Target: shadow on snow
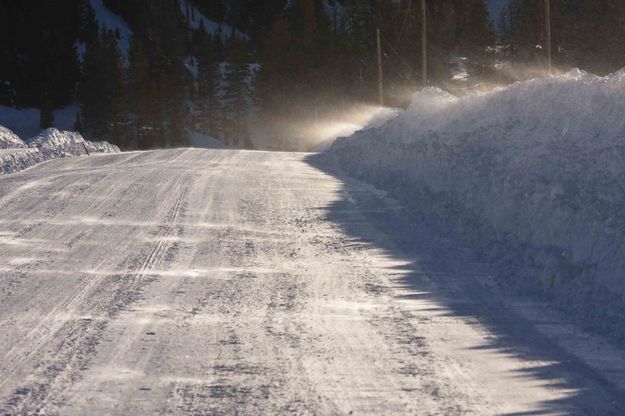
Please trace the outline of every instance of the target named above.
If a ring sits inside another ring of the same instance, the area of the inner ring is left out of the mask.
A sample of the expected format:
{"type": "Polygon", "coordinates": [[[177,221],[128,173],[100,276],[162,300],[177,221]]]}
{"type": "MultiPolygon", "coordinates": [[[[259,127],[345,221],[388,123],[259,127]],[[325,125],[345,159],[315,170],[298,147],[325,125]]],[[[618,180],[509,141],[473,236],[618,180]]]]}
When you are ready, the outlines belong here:
{"type": "Polygon", "coordinates": [[[344,233],[354,239],[354,243],[383,250],[384,254],[402,264],[389,271],[394,276],[392,289],[400,289],[396,298],[424,300],[436,305],[436,315],[478,320],[494,336],[484,339],[483,345],[472,348],[510,355],[530,362],[541,362],[518,371],[511,376],[528,378],[546,384],[555,391],[569,392],[558,399],[533,404],[536,410],[522,413],[536,415],[558,414],[625,415],[625,394],[580,360],[543,335],[526,319],[505,305],[499,289],[484,283],[492,271],[487,264],[480,261],[475,253],[447,236],[438,234],[423,221],[410,218],[410,214],[382,193],[370,192],[373,188],[344,174],[334,167],[327,164],[316,154],[307,157],[307,163],[341,181],[343,188],[337,201],[324,209],[327,219],[340,227],[344,233]]]}

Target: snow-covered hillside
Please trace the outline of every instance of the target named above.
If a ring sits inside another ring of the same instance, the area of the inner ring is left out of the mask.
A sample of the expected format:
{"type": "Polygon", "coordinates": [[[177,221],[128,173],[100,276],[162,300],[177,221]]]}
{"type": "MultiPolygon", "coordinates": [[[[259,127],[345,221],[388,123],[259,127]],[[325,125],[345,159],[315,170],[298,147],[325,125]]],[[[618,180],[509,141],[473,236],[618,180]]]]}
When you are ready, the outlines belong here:
{"type": "Polygon", "coordinates": [[[189,26],[193,29],[199,29],[202,24],[208,34],[213,35],[219,35],[223,41],[228,39],[233,35],[246,39],[249,37],[247,35],[233,28],[229,25],[225,23],[219,23],[207,18],[192,4],[188,1],[184,0],[179,0],[180,7],[183,14],[186,18],[189,26]]]}
{"type": "Polygon", "coordinates": [[[501,266],[501,281],[506,285],[551,296],[598,328],[625,336],[625,238],[625,87],[625,70],[603,78],[575,70],[561,76],[530,80],[491,93],[457,98],[437,89],[430,88],[416,94],[409,109],[396,119],[377,129],[370,129],[338,142],[327,152],[317,157],[324,163],[329,163],[392,192],[415,216],[455,233],[464,233],[469,242],[501,266]]]}
{"type": "MultiPolygon", "coordinates": [[[[218,34],[224,41],[230,38],[234,34],[243,38],[248,38],[247,35],[239,31],[224,23],[219,23],[209,19],[205,16],[193,5],[189,2],[184,0],[179,0],[180,8],[184,16],[187,18],[188,26],[193,29],[198,29],[202,24],[209,35],[214,35],[218,34]]],[[[129,45],[132,34],[132,30],[123,18],[109,10],[104,4],[102,0],[90,0],[90,3],[95,12],[97,22],[102,26],[108,29],[118,32],[120,36],[119,45],[125,56],[128,56],[129,45]]]]}
{"type": "Polygon", "coordinates": [[[90,0],[90,4],[94,10],[97,22],[103,27],[119,33],[120,36],[119,41],[119,46],[126,57],[128,55],[129,45],[132,32],[127,23],[118,15],[112,12],[103,4],[103,0],[90,0]]]}

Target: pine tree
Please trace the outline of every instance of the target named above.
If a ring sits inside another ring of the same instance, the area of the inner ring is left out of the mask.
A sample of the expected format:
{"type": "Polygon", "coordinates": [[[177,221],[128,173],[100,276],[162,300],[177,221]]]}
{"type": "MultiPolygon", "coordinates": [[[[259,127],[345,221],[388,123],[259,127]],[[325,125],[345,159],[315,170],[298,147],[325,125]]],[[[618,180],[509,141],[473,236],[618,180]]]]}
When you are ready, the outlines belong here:
{"type": "Polygon", "coordinates": [[[88,0],[82,0],[81,10],[80,15],[80,40],[86,44],[90,44],[96,42],[99,35],[99,31],[100,29],[96,19],[95,11],[88,0]]]}
{"type": "Polygon", "coordinates": [[[219,66],[219,54],[218,45],[220,42],[216,39],[212,39],[207,33],[202,23],[195,33],[193,41],[198,70],[197,79],[197,95],[195,102],[197,109],[197,113],[195,125],[197,129],[203,133],[213,137],[219,137],[220,133],[220,120],[219,116],[221,113],[219,96],[219,92],[221,83],[221,74],[219,66]]]}
{"type": "MultiPolygon", "coordinates": [[[[600,74],[611,72],[620,68],[625,64],[624,54],[617,52],[623,50],[622,41],[625,37],[625,6],[623,2],[614,0],[551,0],[552,46],[554,65],[568,67],[576,66],[600,74]]],[[[540,0],[512,0],[505,13],[504,38],[511,48],[511,57],[516,64],[523,64],[532,66],[544,64],[545,56],[544,3],[540,0]]]]}
{"type": "Polygon", "coordinates": [[[225,79],[224,100],[224,106],[227,112],[224,121],[224,135],[227,142],[242,145],[247,148],[251,147],[251,143],[248,128],[248,116],[252,100],[252,91],[249,84],[250,80],[249,54],[245,43],[238,37],[234,37],[230,42],[229,46],[230,48],[225,79]]]}
{"type": "Polygon", "coordinates": [[[34,22],[30,22],[28,28],[36,33],[28,36],[29,48],[30,61],[27,67],[28,75],[33,82],[30,86],[37,105],[41,107],[40,126],[44,128],[52,126],[54,121],[53,110],[60,107],[71,103],[80,73],[80,68],[75,46],[75,41],[78,36],[80,13],[79,5],[75,2],[62,2],[58,5],[46,2],[38,2],[29,5],[32,16],[36,18],[34,22]]]}
{"type": "Polygon", "coordinates": [[[137,18],[135,31],[131,40],[129,55],[130,66],[129,75],[131,90],[132,115],[137,146],[143,148],[182,146],[188,143],[184,126],[187,124],[187,114],[186,103],[189,96],[188,89],[188,71],[184,64],[187,34],[184,17],[177,1],[142,0],[141,15],[137,18]]]}
{"type": "Polygon", "coordinates": [[[544,61],[545,40],[546,41],[544,26],[544,4],[542,0],[511,0],[506,10],[508,16],[505,37],[509,43],[512,57],[515,63],[526,65],[536,65],[544,61]]]}
{"type": "Polygon", "coordinates": [[[127,109],[124,104],[126,100],[123,59],[114,32],[107,30],[102,30],[96,40],[87,46],[83,64],[83,75],[78,92],[82,127],[85,133],[96,138],[109,140],[116,144],[124,147],[128,146],[127,139],[123,135],[122,127],[125,123],[127,115],[127,109]]]}
{"type": "Polygon", "coordinates": [[[490,18],[488,9],[485,0],[463,0],[459,5],[456,11],[457,20],[456,24],[457,30],[457,42],[458,48],[461,54],[477,59],[484,58],[486,47],[494,45],[494,30],[490,18]]]}
{"type": "MultiPolygon", "coordinates": [[[[262,114],[261,119],[271,126],[279,126],[288,118],[311,118],[320,102],[333,102],[329,97],[339,96],[338,89],[342,87],[338,81],[343,74],[342,68],[337,68],[337,63],[332,61],[338,50],[331,24],[324,10],[313,0],[294,0],[276,23],[262,46],[262,63],[258,79],[258,96],[262,114]]],[[[287,131],[273,131],[272,135],[284,138],[291,134],[287,131]]]]}
{"type": "Polygon", "coordinates": [[[485,0],[464,0],[458,4],[455,14],[456,18],[456,39],[455,43],[457,51],[463,56],[468,57],[475,67],[474,75],[487,75],[489,71],[489,66],[491,63],[491,57],[487,48],[495,44],[495,40],[494,29],[490,19],[489,12],[485,0]]]}
{"type": "Polygon", "coordinates": [[[157,98],[150,80],[150,65],[149,58],[145,50],[146,48],[136,34],[132,34],[129,44],[129,65],[127,78],[128,78],[130,93],[130,115],[132,122],[132,142],[131,147],[143,149],[147,149],[152,147],[156,137],[159,135],[159,114],[157,106],[157,98]]]}

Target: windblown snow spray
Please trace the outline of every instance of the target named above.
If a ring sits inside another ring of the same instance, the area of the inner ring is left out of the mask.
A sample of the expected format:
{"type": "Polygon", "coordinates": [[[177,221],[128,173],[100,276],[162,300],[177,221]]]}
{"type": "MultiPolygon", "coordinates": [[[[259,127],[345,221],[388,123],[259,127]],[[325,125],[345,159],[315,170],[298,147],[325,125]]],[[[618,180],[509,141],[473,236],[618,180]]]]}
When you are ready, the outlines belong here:
{"type": "Polygon", "coordinates": [[[258,135],[254,141],[263,147],[277,147],[283,150],[287,149],[299,151],[317,151],[327,147],[337,138],[349,136],[358,131],[379,126],[399,114],[399,110],[395,109],[361,104],[352,106],[346,109],[331,111],[326,111],[322,113],[316,112],[305,119],[293,119],[274,121],[274,124],[259,130],[258,135]]]}

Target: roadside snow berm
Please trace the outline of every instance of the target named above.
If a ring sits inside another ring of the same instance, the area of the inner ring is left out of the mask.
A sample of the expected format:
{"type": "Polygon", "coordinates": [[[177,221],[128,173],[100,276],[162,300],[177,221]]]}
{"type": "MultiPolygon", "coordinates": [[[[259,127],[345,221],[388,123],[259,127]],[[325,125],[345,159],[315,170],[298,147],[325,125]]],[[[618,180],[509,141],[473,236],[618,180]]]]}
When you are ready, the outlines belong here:
{"type": "Polygon", "coordinates": [[[93,153],[115,153],[120,152],[119,148],[105,141],[99,142],[93,142],[86,140],[78,133],[74,132],[62,131],[52,128],[44,130],[27,142],[22,140],[10,130],[0,125],[0,174],[13,173],[30,167],[47,160],[71,156],[89,155],[93,153]]]}
{"type": "Polygon", "coordinates": [[[500,280],[504,285],[548,296],[598,329],[625,337],[625,195],[625,69],[604,78],[573,69],[564,75],[519,82],[487,93],[455,97],[439,89],[429,88],[414,95],[412,104],[406,112],[380,128],[360,132],[349,138],[336,142],[326,153],[319,156],[322,162],[331,164],[391,192],[415,216],[465,236],[471,244],[500,266],[500,280]]]}

